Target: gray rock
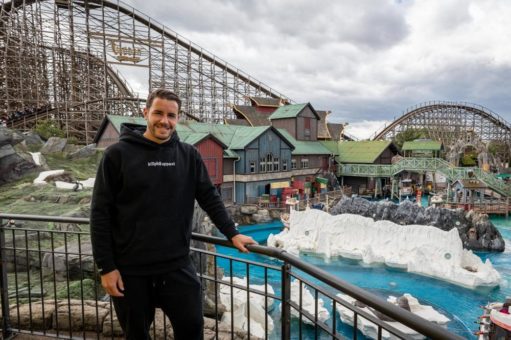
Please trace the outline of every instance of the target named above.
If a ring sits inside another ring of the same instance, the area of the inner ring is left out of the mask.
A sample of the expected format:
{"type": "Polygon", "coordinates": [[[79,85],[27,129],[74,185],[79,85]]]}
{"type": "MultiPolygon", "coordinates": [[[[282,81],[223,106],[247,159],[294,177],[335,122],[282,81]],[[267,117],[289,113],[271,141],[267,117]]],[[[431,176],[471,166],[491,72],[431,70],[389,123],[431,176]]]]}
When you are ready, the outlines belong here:
{"type": "Polygon", "coordinates": [[[34,145],[41,146],[45,143],[44,142],[38,134],[32,131],[28,131],[30,132],[25,132],[23,135],[24,141],[27,146],[30,145],[34,145]]]}
{"type": "Polygon", "coordinates": [[[0,159],[2,159],[2,158],[16,154],[16,152],[11,144],[7,144],[0,147],[0,159]]]}
{"type": "Polygon", "coordinates": [[[0,185],[7,183],[20,178],[37,167],[34,163],[17,154],[11,144],[7,144],[0,147],[0,185]]]}
{"type": "Polygon", "coordinates": [[[23,136],[19,133],[17,132],[4,127],[0,126],[0,146],[3,146],[8,144],[13,146],[23,141],[23,136]]]}
{"type": "Polygon", "coordinates": [[[68,154],[68,155],[76,152],[81,149],[81,146],[79,145],[67,143],[63,150],[64,153],[68,154]]]}
{"type": "Polygon", "coordinates": [[[63,151],[67,144],[67,140],[66,138],[54,137],[50,137],[44,145],[41,150],[41,153],[46,154],[59,152],[63,152],[63,151]]]}
{"type": "Polygon", "coordinates": [[[88,157],[93,155],[97,152],[96,145],[97,144],[90,144],[82,148],[77,151],[70,154],[69,157],[71,159],[75,159],[88,157]]]}
{"type": "Polygon", "coordinates": [[[257,224],[267,223],[272,221],[272,219],[268,211],[269,210],[263,209],[262,210],[258,210],[257,213],[253,214],[252,217],[252,218],[255,222],[257,224]]]}
{"type": "Polygon", "coordinates": [[[462,209],[453,210],[434,207],[423,208],[418,206],[412,202],[408,201],[403,202],[399,205],[393,203],[389,201],[377,202],[370,202],[362,198],[354,197],[356,198],[344,198],[335,206],[329,212],[334,215],[348,213],[371,217],[375,220],[388,220],[398,224],[405,225],[415,224],[422,225],[431,225],[446,231],[456,227],[465,248],[473,250],[496,251],[504,251],[505,243],[500,233],[485,214],[480,214],[473,211],[467,213],[462,209]]]}
{"type": "Polygon", "coordinates": [[[243,214],[251,215],[256,213],[258,209],[259,208],[255,205],[242,205],[240,208],[240,212],[243,214]]]}
{"type": "Polygon", "coordinates": [[[90,240],[81,240],[80,249],[77,243],[71,243],[66,246],[55,248],[54,252],[45,253],[43,257],[42,264],[43,274],[46,276],[55,276],[56,281],[77,280],[87,278],[95,279],[96,276],[92,254],[92,248],[90,240]]]}

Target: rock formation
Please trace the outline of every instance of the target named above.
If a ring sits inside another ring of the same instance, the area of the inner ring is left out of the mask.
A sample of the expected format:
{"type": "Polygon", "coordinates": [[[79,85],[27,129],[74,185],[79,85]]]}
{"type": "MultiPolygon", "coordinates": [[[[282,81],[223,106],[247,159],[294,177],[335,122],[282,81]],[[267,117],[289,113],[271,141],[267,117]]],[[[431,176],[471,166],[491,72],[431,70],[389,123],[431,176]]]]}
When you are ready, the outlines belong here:
{"type": "Polygon", "coordinates": [[[31,156],[24,155],[15,150],[15,146],[23,141],[23,137],[21,134],[0,126],[0,185],[10,182],[19,178],[38,167],[31,159],[31,156]]]}
{"type": "Polygon", "coordinates": [[[454,210],[435,207],[420,207],[410,201],[403,202],[399,205],[389,201],[373,202],[357,197],[352,198],[344,198],[335,206],[329,212],[334,215],[348,213],[360,215],[373,218],[375,221],[382,220],[388,220],[401,225],[409,225],[413,224],[434,226],[443,230],[448,231],[454,228],[458,229],[464,248],[477,251],[496,251],[500,252],[504,251],[505,243],[500,233],[490,220],[486,214],[480,214],[473,211],[466,212],[461,209],[454,210]]]}

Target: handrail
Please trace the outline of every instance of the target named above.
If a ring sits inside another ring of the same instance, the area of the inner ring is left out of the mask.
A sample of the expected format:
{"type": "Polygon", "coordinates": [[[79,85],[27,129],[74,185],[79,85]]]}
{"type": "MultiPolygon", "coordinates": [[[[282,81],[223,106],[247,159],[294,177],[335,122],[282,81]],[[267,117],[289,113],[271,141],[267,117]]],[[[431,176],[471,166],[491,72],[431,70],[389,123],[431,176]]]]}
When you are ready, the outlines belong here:
{"type": "MultiPolygon", "coordinates": [[[[415,330],[428,337],[435,339],[463,339],[463,338],[410,312],[396,306],[365,290],[347,282],[325,271],[303,261],[297,257],[288,253],[284,250],[272,247],[257,245],[248,245],[247,247],[251,252],[272,257],[285,262],[340,291],[344,292],[371,307],[415,330]]],[[[0,219],[54,222],[85,224],[90,224],[90,219],[84,218],[56,216],[28,215],[0,213],[0,219]]],[[[196,233],[192,233],[192,239],[213,244],[234,248],[231,242],[225,239],[196,233]]]]}

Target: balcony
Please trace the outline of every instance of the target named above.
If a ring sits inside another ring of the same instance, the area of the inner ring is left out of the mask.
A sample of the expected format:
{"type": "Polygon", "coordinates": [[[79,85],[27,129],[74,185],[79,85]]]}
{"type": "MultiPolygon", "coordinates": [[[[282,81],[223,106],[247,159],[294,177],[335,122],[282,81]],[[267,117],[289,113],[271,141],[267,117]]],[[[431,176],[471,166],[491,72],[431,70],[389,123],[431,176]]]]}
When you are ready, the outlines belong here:
{"type": "MultiPolygon", "coordinates": [[[[340,339],[360,337],[359,326],[361,322],[372,323],[378,339],[392,335],[398,338],[409,339],[410,335],[404,333],[390,324],[337,296],[338,292],[345,294],[401,323],[427,337],[438,339],[462,339],[445,329],[397,307],[366,291],[340,279],[279,249],[258,245],[249,246],[250,251],[260,255],[263,261],[256,262],[216,253],[214,246],[233,247],[228,240],[194,233],[192,255],[205,292],[205,310],[207,314],[205,335],[207,339],[242,338],[250,334],[249,338],[282,339],[300,339],[310,337],[340,339]],[[233,305],[245,301],[245,323],[227,322],[224,320],[239,320],[233,305]],[[339,307],[350,311],[351,326],[342,323],[339,317],[339,307]],[[247,280],[243,282],[232,276],[241,276],[247,280]],[[259,300],[259,308],[252,303],[259,300]],[[271,304],[274,310],[270,315],[271,304]]],[[[88,219],[82,218],[0,214],[0,240],[1,270],[0,283],[3,339],[7,339],[19,334],[67,339],[86,338],[114,339],[122,335],[115,318],[111,304],[99,285],[97,270],[93,262],[87,229],[88,219]],[[43,224],[45,228],[34,227],[43,224]]],[[[172,332],[168,321],[158,311],[152,332],[155,339],[167,339],[172,332]]]]}

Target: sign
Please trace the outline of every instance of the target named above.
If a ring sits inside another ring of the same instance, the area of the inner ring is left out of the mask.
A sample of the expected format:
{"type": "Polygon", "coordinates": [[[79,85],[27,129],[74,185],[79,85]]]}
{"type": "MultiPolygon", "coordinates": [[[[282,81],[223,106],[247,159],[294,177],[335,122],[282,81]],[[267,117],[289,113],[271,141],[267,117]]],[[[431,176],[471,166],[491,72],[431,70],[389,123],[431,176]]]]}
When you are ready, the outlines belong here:
{"type": "Polygon", "coordinates": [[[120,62],[128,61],[130,62],[137,63],[141,61],[142,52],[140,48],[134,47],[131,43],[130,46],[123,46],[123,41],[110,39],[108,40],[115,58],[120,62]]]}

